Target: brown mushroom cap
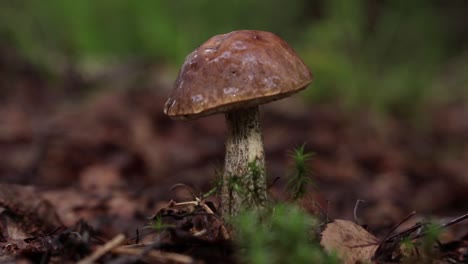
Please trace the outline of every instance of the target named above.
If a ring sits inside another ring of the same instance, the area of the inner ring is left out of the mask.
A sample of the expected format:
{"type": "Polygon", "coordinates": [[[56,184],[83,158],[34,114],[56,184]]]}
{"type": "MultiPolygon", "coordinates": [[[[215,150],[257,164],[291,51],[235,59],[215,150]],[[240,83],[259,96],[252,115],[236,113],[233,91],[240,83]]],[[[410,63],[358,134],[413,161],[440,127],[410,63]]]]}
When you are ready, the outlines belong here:
{"type": "Polygon", "coordinates": [[[164,111],[170,117],[180,119],[192,119],[208,115],[261,104],[286,97],[303,89],[312,81],[312,75],[309,69],[286,42],[273,33],[253,30],[240,30],[221,35],[214,36],[188,55],[180,71],[171,94],[165,106],[164,111]]]}

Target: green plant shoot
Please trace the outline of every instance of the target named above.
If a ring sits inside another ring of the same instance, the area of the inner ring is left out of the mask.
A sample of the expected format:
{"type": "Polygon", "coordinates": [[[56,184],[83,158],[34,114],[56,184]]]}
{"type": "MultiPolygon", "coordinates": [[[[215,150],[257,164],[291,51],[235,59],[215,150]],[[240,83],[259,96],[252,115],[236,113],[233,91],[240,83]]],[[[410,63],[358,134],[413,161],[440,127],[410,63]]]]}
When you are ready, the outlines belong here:
{"type": "Polygon", "coordinates": [[[291,157],[293,158],[294,166],[293,172],[288,181],[287,186],[287,191],[291,194],[293,201],[301,198],[306,194],[308,184],[311,182],[312,169],[308,163],[312,158],[314,153],[305,152],[305,143],[292,151],[291,157]]]}

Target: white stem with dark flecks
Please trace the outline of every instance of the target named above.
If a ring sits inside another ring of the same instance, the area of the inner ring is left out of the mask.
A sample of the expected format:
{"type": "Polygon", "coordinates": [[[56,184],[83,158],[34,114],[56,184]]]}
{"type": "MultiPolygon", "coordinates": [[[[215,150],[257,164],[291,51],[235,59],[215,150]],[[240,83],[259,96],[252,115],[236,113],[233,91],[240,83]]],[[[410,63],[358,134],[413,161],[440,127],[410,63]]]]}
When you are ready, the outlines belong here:
{"type": "Polygon", "coordinates": [[[267,199],[266,186],[265,164],[264,153],[261,130],[259,119],[259,108],[256,106],[251,108],[236,110],[226,113],[226,119],[228,132],[228,136],[226,144],[226,151],[225,164],[221,194],[222,198],[222,211],[223,215],[236,215],[242,208],[259,209],[264,207],[267,199]],[[253,173],[250,165],[252,162],[256,162],[257,173],[253,173]]]}

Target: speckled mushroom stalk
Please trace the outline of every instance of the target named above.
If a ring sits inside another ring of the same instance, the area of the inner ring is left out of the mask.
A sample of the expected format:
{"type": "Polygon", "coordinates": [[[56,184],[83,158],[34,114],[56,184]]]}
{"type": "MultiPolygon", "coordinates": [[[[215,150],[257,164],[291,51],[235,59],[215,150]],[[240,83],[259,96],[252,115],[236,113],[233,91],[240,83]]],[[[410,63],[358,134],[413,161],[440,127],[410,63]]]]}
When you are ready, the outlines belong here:
{"type": "Polygon", "coordinates": [[[231,215],[235,214],[241,210],[241,206],[248,208],[261,208],[265,206],[267,199],[264,151],[259,116],[259,107],[256,106],[245,109],[229,111],[225,114],[228,132],[226,144],[226,151],[222,190],[221,192],[223,204],[222,209],[224,215],[231,215]],[[251,170],[254,165],[255,171],[251,170]]]}

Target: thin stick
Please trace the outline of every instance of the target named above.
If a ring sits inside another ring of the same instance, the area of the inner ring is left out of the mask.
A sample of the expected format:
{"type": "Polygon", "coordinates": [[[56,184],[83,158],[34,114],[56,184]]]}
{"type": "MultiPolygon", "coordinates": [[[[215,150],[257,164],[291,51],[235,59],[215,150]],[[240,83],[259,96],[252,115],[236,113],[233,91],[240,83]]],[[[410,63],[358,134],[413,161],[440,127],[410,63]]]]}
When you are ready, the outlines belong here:
{"type": "Polygon", "coordinates": [[[185,201],[187,202],[182,202],[176,203],[172,206],[180,206],[191,205],[195,205],[195,206],[199,204],[197,201],[185,201]]]}
{"type": "Polygon", "coordinates": [[[328,213],[329,213],[330,204],[330,200],[328,198],[327,201],[326,207],[324,213],[325,211],[325,217],[327,222],[331,221],[330,220],[328,213]]]}
{"type": "MultiPolygon", "coordinates": [[[[405,222],[407,221],[416,214],[416,211],[413,211],[402,220],[387,233],[382,240],[383,241],[379,244],[382,244],[402,234],[398,234],[391,236],[389,239],[389,237],[393,232],[394,231],[399,227],[405,222]]],[[[407,231],[406,229],[405,233],[407,231]]]]}
{"type": "Polygon", "coordinates": [[[280,178],[281,177],[277,177],[267,186],[267,190],[271,189],[276,183],[280,178]]]}
{"type": "Polygon", "coordinates": [[[145,252],[141,249],[125,247],[118,247],[113,249],[112,248],[112,252],[116,254],[128,255],[137,256],[141,257],[144,261],[152,263],[154,262],[163,263],[172,262],[186,264],[194,263],[193,258],[189,256],[171,252],[164,252],[157,250],[152,250],[145,252]]]}
{"type": "Polygon", "coordinates": [[[462,221],[466,219],[468,219],[468,213],[467,213],[463,215],[454,219],[443,225],[442,224],[442,228],[445,228],[452,225],[462,221]]]}
{"type": "Polygon", "coordinates": [[[390,235],[399,227],[404,223],[407,221],[416,214],[416,211],[413,211],[408,215],[396,225],[386,234],[382,240],[382,242],[385,242],[390,235]]]}
{"type": "MultiPolygon", "coordinates": [[[[439,229],[441,230],[455,224],[464,220],[468,218],[468,213],[467,213],[452,220],[445,224],[441,225],[439,229]]],[[[411,239],[416,239],[424,236],[428,233],[425,232],[422,232],[411,239]]]]}
{"type": "Polygon", "coordinates": [[[94,263],[100,258],[113,249],[117,247],[123,243],[125,239],[125,235],[121,234],[119,234],[111,240],[107,242],[107,243],[95,250],[92,254],[78,262],[78,264],[92,264],[94,263]]]}
{"type": "Polygon", "coordinates": [[[360,203],[365,202],[365,200],[358,199],[355,204],[353,212],[354,219],[356,223],[358,223],[358,219],[357,214],[358,207],[360,203]]]}

